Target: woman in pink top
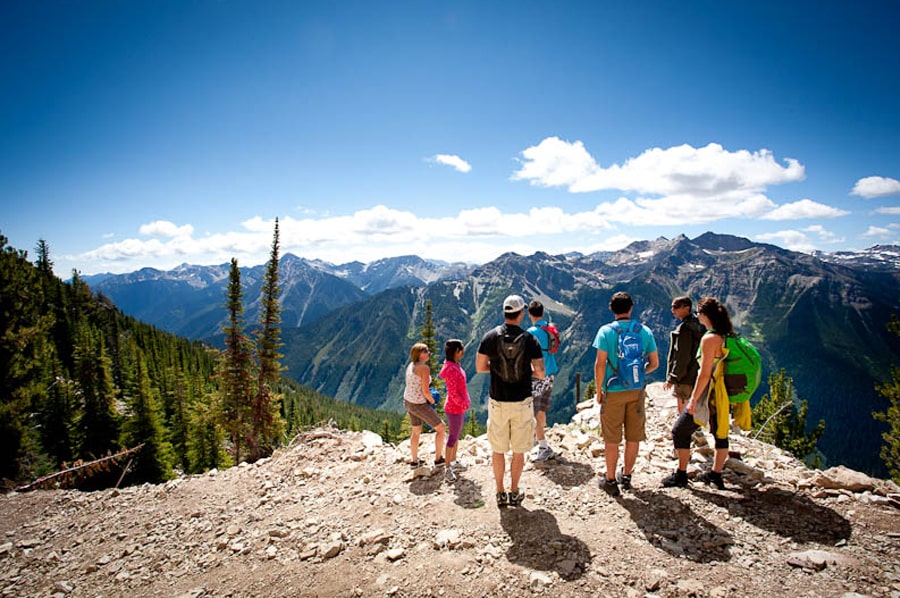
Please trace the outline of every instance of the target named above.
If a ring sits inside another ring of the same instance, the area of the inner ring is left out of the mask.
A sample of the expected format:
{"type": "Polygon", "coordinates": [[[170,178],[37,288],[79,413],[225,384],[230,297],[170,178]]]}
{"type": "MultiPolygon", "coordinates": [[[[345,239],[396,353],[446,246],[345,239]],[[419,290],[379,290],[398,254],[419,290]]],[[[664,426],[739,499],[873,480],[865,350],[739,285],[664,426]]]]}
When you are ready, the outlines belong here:
{"type": "Polygon", "coordinates": [[[445,382],[447,393],[447,398],[444,408],[449,428],[446,446],[446,458],[445,479],[449,482],[455,482],[458,478],[458,471],[463,471],[467,467],[456,459],[459,437],[465,421],[466,412],[470,406],[470,400],[466,384],[467,380],[466,373],[459,364],[465,353],[465,349],[461,340],[451,339],[445,342],[445,361],[439,375],[445,382]]]}

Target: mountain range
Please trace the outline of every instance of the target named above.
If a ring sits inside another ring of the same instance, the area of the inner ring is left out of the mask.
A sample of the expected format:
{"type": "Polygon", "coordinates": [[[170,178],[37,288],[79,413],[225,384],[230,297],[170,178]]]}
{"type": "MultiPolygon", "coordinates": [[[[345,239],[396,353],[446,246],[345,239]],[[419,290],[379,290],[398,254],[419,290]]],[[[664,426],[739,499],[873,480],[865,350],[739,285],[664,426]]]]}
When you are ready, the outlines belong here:
{"type": "MultiPolygon", "coordinates": [[[[783,368],[793,380],[797,396],[809,402],[809,424],[825,418],[827,430],[818,444],[829,464],[839,463],[883,477],[886,469],[878,456],[883,428],[870,414],[886,407],[874,386],[889,379],[891,367],[900,359],[900,341],[886,329],[900,302],[900,247],[879,245],[863,252],[807,255],[733,236],[707,233],[691,240],[684,236],[636,242],[619,251],[587,255],[505,254],[481,266],[435,262],[412,256],[336,265],[284,255],[280,263],[284,363],[288,375],[320,392],[367,407],[400,410],[404,369],[410,345],[418,340],[428,301],[438,339],[461,338],[468,349],[462,365],[469,374],[469,391],[476,409],[483,419],[488,377],[474,374],[474,358],[481,335],[502,321],[501,300],[511,292],[542,301],[563,336],[549,422],[568,421],[574,412],[579,384],[582,391],[592,377],[594,351],[591,345],[598,327],[612,318],[607,306],[612,292],[625,289],[636,301],[634,316],[654,330],[663,364],[668,350],[670,330],[677,324],[669,309],[672,296],[715,296],[728,305],[736,328],[759,348],[765,363],[764,376],[783,368]]],[[[84,280],[129,315],[177,334],[217,344],[224,321],[228,266],[183,266],[167,272],[149,269],[122,275],[84,276],[84,280]]],[[[247,327],[252,330],[258,317],[259,293],[265,265],[241,269],[247,327]]],[[[662,369],[650,379],[662,380],[662,369]]]]}

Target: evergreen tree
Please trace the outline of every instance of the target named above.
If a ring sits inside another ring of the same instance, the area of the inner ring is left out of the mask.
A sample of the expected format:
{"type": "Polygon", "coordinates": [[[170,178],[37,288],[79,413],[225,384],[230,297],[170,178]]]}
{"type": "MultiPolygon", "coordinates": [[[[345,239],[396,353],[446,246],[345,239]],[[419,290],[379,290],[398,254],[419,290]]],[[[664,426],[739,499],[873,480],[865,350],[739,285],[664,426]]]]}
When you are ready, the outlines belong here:
{"type": "Polygon", "coordinates": [[[186,446],[189,465],[189,471],[196,473],[215,468],[222,468],[231,464],[227,454],[223,449],[223,443],[225,439],[225,432],[220,424],[221,416],[215,406],[221,402],[215,395],[210,394],[190,406],[188,414],[189,422],[187,433],[186,446]]]}
{"type": "Polygon", "coordinates": [[[46,347],[47,337],[52,325],[52,317],[41,312],[44,302],[38,277],[26,254],[7,246],[7,239],[0,234],[0,477],[15,480],[25,475],[33,475],[32,467],[22,467],[26,461],[35,461],[39,452],[37,437],[29,418],[36,407],[36,397],[48,386],[42,378],[47,352],[46,347]]]}
{"type": "MultiPolygon", "coordinates": [[[[884,422],[888,425],[888,430],[881,435],[884,441],[879,455],[885,463],[892,478],[895,482],[900,483],[900,367],[894,366],[891,370],[891,381],[880,385],[876,385],[877,392],[888,401],[887,407],[882,411],[872,413],[876,420],[884,422]]],[[[888,325],[888,329],[896,335],[900,336],[900,322],[895,315],[888,325]]]]}
{"type": "Polygon", "coordinates": [[[429,348],[429,354],[428,365],[431,373],[432,385],[439,390],[443,390],[443,380],[438,377],[441,367],[440,355],[443,355],[442,347],[439,347],[433,320],[433,308],[431,299],[427,299],[425,303],[425,308],[424,321],[420,331],[422,342],[429,348]]]}
{"type": "Polygon", "coordinates": [[[251,442],[249,459],[256,460],[270,454],[280,441],[284,430],[284,422],[281,416],[281,397],[274,392],[283,368],[280,363],[281,331],[280,326],[279,281],[279,225],[276,217],[272,247],[261,292],[260,327],[257,337],[257,354],[259,366],[257,387],[252,409],[251,442]]]}
{"type": "Polygon", "coordinates": [[[41,443],[57,468],[63,463],[74,459],[78,445],[77,423],[79,418],[78,402],[74,384],[58,361],[53,361],[45,378],[54,380],[47,388],[39,414],[41,443]]]}
{"type": "Polygon", "coordinates": [[[232,257],[227,292],[226,308],[229,320],[223,328],[225,335],[225,348],[222,361],[222,383],[223,401],[222,408],[223,426],[227,432],[234,454],[234,461],[240,464],[242,451],[247,436],[252,395],[252,357],[250,349],[250,342],[244,331],[241,277],[237,260],[232,257]]]}
{"type": "Polygon", "coordinates": [[[806,400],[799,401],[799,408],[793,387],[793,381],[782,368],[778,373],[772,373],[769,377],[770,394],[766,394],[753,409],[753,428],[756,432],[755,437],[765,442],[772,444],[789,452],[799,459],[807,461],[811,465],[818,465],[820,460],[817,450],[817,443],[825,428],[825,423],[822,419],[814,429],[807,431],[807,418],[808,408],[806,400]]]}
{"type": "Polygon", "coordinates": [[[129,448],[143,445],[136,455],[129,475],[131,480],[140,483],[155,483],[173,478],[171,445],[165,439],[162,412],[158,392],[151,387],[145,358],[139,354],[134,355],[134,378],[131,382],[130,395],[127,399],[128,416],[123,424],[123,435],[124,445],[129,448]]]}
{"type": "Polygon", "coordinates": [[[474,438],[484,434],[485,430],[484,426],[480,425],[477,420],[474,409],[469,409],[468,421],[466,425],[466,433],[474,438]]]}
{"type": "Polygon", "coordinates": [[[37,258],[35,265],[40,273],[45,276],[52,277],[53,275],[53,263],[50,257],[50,251],[49,244],[43,239],[39,239],[36,246],[37,258]]]}
{"type": "Polygon", "coordinates": [[[118,448],[119,426],[118,416],[115,410],[115,403],[118,393],[114,385],[108,357],[99,331],[83,324],[78,332],[75,349],[75,378],[82,402],[79,429],[81,436],[80,457],[87,460],[99,458],[118,448]]]}
{"type": "Polygon", "coordinates": [[[167,375],[171,380],[171,387],[168,391],[168,405],[166,411],[169,411],[168,424],[169,436],[175,456],[175,461],[184,472],[190,471],[190,460],[188,455],[189,417],[189,409],[193,402],[190,393],[190,386],[187,382],[185,369],[183,366],[175,369],[169,369],[167,375]]]}

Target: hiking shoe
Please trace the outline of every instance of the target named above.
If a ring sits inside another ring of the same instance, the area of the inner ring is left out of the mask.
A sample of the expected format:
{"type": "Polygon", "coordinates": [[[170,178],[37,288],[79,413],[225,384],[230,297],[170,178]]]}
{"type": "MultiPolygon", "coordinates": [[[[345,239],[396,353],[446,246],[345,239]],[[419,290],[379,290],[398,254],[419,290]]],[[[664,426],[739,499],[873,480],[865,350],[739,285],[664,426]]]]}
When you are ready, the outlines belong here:
{"type": "Polygon", "coordinates": [[[457,460],[451,462],[450,467],[456,472],[466,471],[469,467],[465,463],[457,460]]]}
{"type": "Polygon", "coordinates": [[[507,494],[508,502],[509,507],[517,507],[521,505],[524,499],[525,495],[522,490],[517,490],[515,491],[511,491],[507,494]]]}
{"type": "Polygon", "coordinates": [[[616,476],[616,480],[620,486],[623,491],[631,491],[632,487],[632,474],[624,474],[621,469],[616,476]]]}
{"type": "Polygon", "coordinates": [[[509,500],[508,493],[504,492],[497,492],[496,497],[498,507],[505,507],[509,506],[509,500]]]}
{"type": "Polygon", "coordinates": [[[434,464],[435,467],[437,467],[445,465],[445,459],[442,455],[442,457],[438,459],[435,459],[434,464]]]}
{"type": "Polygon", "coordinates": [[[666,488],[675,487],[688,487],[688,478],[687,471],[677,470],[662,480],[662,487],[666,488]]]}
{"type": "Polygon", "coordinates": [[[452,483],[456,482],[459,478],[458,474],[450,467],[445,468],[445,473],[444,478],[447,483],[452,483]]]}
{"type": "Polygon", "coordinates": [[[621,495],[618,483],[615,479],[607,479],[604,475],[599,484],[599,488],[607,493],[613,497],[617,497],[621,495]]]}
{"type": "Polygon", "coordinates": [[[411,470],[416,470],[420,468],[423,464],[424,463],[420,460],[415,460],[417,461],[413,461],[409,462],[409,466],[411,470]]]}
{"type": "Polygon", "coordinates": [[[547,461],[556,457],[558,455],[548,446],[543,448],[539,449],[532,461],[537,462],[543,462],[547,461]]]}
{"type": "Polygon", "coordinates": [[[725,487],[721,472],[717,472],[710,470],[711,471],[704,472],[697,476],[697,480],[705,483],[715,485],[720,490],[724,490],[725,487]]]}

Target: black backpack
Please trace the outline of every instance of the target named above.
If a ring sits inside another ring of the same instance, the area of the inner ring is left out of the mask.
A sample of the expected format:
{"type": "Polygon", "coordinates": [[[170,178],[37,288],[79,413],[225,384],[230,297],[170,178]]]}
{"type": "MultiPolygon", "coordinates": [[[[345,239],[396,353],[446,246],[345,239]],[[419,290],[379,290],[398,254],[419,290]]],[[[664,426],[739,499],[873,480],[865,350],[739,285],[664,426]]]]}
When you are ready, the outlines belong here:
{"type": "Polygon", "coordinates": [[[505,326],[501,330],[497,343],[498,355],[498,374],[503,381],[509,383],[517,383],[530,378],[531,372],[530,363],[526,354],[526,344],[528,332],[523,331],[513,338],[505,326]]]}

